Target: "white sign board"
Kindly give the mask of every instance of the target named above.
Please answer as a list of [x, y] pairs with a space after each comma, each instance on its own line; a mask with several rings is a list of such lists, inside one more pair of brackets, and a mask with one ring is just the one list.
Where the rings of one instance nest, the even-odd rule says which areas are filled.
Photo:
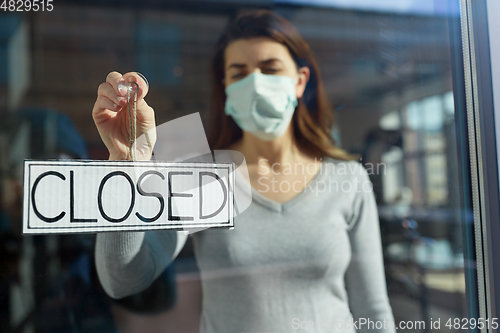
[[160, 229], [183, 230], [214, 227], [233, 228], [234, 163], [181, 163], [114, 161], [24, 161], [24, 201], [23, 234], [77, 233], [113, 231], [135, 231]]

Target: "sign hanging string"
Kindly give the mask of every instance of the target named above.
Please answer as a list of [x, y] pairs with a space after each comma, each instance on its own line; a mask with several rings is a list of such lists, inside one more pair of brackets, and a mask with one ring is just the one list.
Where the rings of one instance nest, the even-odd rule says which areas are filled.
[[[128, 85], [127, 94], [128, 109], [130, 128], [129, 151], [129, 156], [132, 161], [137, 161], [137, 101], [137, 97], [139, 90], [138, 84], [134, 82], [130, 82]], [[152, 146], [147, 132], [144, 133], [150, 153], [152, 154]]]

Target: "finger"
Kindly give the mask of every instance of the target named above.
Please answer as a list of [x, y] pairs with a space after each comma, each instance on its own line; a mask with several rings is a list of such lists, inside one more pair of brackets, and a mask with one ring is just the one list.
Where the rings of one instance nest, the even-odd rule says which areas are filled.
[[98, 89], [98, 96], [102, 96], [106, 97], [110, 100], [119, 105], [123, 106], [127, 104], [127, 99], [117, 94], [113, 87], [112, 87], [110, 83], [106, 82], [100, 85]]
[[126, 83], [133, 82], [137, 83], [139, 86], [139, 91], [137, 97], [138, 100], [144, 98], [147, 94], [149, 90], [149, 85], [146, 78], [141, 74], [136, 72], [130, 72], [123, 75], [123, 79]]
[[[99, 96], [96, 101], [94, 105], [93, 112], [94, 119], [103, 115], [106, 115], [111, 116], [113, 112], [114, 114], [122, 109], [122, 107], [118, 105], [105, 96]], [[111, 111], [112, 113], [109, 112]]]
[[110, 84], [118, 96], [126, 96], [127, 90], [126, 92], [126, 87], [123, 83], [125, 82], [123, 77], [121, 73], [115, 71], [109, 73], [106, 79], [106, 82]]

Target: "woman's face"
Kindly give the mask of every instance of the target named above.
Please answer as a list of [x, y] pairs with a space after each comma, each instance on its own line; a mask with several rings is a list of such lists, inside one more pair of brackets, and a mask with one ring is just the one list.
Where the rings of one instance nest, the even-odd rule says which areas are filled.
[[252, 73], [256, 72], [264, 74], [288, 76], [295, 79], [298, 74], [298, 80], [296, 86], [296, 94], [297, 99], [302, 97], [309, 75], [309, 71], [308, 67], [303, 67], [298, 69], [291, 55], [288, 50], [284, 45], [266, 37], [256, 37], [248, 39], [239, 39], [231, 43], [226, 47], [224, 55], [225, 61], [225, 72], [224, 83], [226, 87]]

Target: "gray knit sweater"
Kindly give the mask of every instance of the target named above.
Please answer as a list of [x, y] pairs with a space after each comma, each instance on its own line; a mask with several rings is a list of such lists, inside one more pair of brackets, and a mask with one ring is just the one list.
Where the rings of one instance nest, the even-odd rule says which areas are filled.
[[[284, 204], [272, 201], [253, 189], [253, 199], [249, 208], [236, 218], [234, 230], [209, 229], [191, 235], [200, 272], [203, 291], [202, 315], [200, 333], [271, 332], [358, 332], [373, 331], [374, 325], [389, 327], [393, 317], [386, 290], [377, 208], [366, 171], [358, 162], [343, 162], [328, 158], [323, 160], [322, 168], [306, 189]], [[168, 231], [149, 232], [118, 232], [97, 234], [96, 262], [99, 278], [106, 292], [113, 298], [119, 298], [144, 290], [157, 277], [182, 249], [187, 237], [184, 232]], [[378, 331], [395, 333], [395, 329], [387, 328]]]

